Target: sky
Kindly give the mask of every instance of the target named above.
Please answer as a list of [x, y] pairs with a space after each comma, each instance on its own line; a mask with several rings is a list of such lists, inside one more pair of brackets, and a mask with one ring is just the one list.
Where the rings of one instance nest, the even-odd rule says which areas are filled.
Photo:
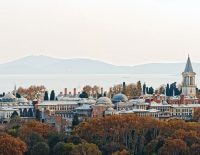
[[22, 57], [30, 55], [45, 55], [60, 58], [89, 58], [101, 60], [118, 65], [132, 65], [153, 62], [185, 62], [189, 53], [193, 61], [200, 61], [200, 0], [194, 0], [191, 1], [187, 0], [0, 0], [0, 63], [7, 62]]

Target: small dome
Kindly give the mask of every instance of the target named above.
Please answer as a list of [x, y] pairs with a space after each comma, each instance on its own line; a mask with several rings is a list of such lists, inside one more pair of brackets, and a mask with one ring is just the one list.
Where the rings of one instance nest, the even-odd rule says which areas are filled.
[[112, 99], [113, 103], [122, 102], [127, 102], [128, 100], [127, 96], [121, 93], [114, 95]]
[[97, 100], [97, 104], [104, 104], [108, 105], [112, 104], [112, 101], [107, 97], [101, 97]]
[[17, 101], [22, 102], [28, 102], [28, 100], [26, 98], [22, 97], [17, 99], [19, 100]]

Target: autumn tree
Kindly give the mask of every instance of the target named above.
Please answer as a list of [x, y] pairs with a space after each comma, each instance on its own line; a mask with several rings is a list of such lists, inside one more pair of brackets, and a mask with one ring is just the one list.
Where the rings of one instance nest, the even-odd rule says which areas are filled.
[[113, 155], [130, 155], [128, 151], [126, 150], [121, 150], [123, 151], [118, 151], [112, 154]]
[[189, 153], [189, 149], [184, 141], [179, 139], [168, 139], [163, 146], [164, 147], [161, 147], [158, 154], [161, 155], [188, 155]]
[[197, 122], [200, 122], [200, 108], [196, 108], [198, 109], [195, 109], [193, 117], [193, 120]]
[[75, 146], [73, 150], [72, 150], [70, 154], [73, 155], [101, 155], [101, 151], [99, 149], [95, 144], [83, 143], [81, 144], [79, 144]]
[[4, 135], [0, 136], [0, 154], [3, 155], [23, 155], [26, 151], [27, 147], [25, 143], [20, 139], [18, 138], [14, 138], [9, 135]]
[[17, 93], [18, 93], [22, 96], [28, 99], [29, 100], [34, 100], [35, 98], [39, 98], [43, 96], [46, 88], [43, 86], [33, 86], [35, 85], [31, 86], [27, 88], [19, 87], [17, 91]]
[[88, 85], [87, 85], [83, 87], [83, 92], [87, 93], [90, 97], [92, 91], [92, 87]]

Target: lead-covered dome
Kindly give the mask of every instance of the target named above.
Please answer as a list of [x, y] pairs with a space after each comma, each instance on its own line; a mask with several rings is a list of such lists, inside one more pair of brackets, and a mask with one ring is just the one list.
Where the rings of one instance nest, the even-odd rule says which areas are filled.
[[111, 105], [112, 103], [111, 99], [107, 97], [99, 97], [101, 98], [97, 99], [97, 104], [100, 104]]
[[121, 102], [127, 102], [128, 100], [127, 96], [121, 93], [114, 95], [112, 99], [113, 104], [114, 103]]

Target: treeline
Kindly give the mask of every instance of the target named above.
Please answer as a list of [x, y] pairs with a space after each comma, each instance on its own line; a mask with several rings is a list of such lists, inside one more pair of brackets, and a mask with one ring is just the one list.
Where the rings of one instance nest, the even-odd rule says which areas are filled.
[[84, 154], [91, 155], [101, 155], [101, 151], [99, 149], [96, 145], [91, 143], [87, 143], [86, 141], [75, 135], [67, 135], [63, 133], [57, 133], [55, 129], [55, 128], [49, 126], [49, 125], [36, 121], [22, 122], [19, 118], [17, 119], [13, 119], [11, 123], [4, 126], [5, 125], [0, 125], [0, 154], [3, 155], [86, 155]]
[[117, 151], [128, 151], [128, 154], [135, 155], [195, 155], [199, 155], [200, 145], [200, 134], [199, 130], [200, 128], [200, 124], [196, 122], [186, 122], [182, 120], [159, 121], [152, 118], [144, 117], [140, 117], [133, 115], [120, 116], [114, 115], [116, 116], [110, 116], [103, 118], [95, 118], [81, 124], [75, 128], [74, 132], [79, 135], [83, 139], [87, 141], [87, 142], [96, 144], [100, 149], [104, 155], [108, 155], [112, 154]]

